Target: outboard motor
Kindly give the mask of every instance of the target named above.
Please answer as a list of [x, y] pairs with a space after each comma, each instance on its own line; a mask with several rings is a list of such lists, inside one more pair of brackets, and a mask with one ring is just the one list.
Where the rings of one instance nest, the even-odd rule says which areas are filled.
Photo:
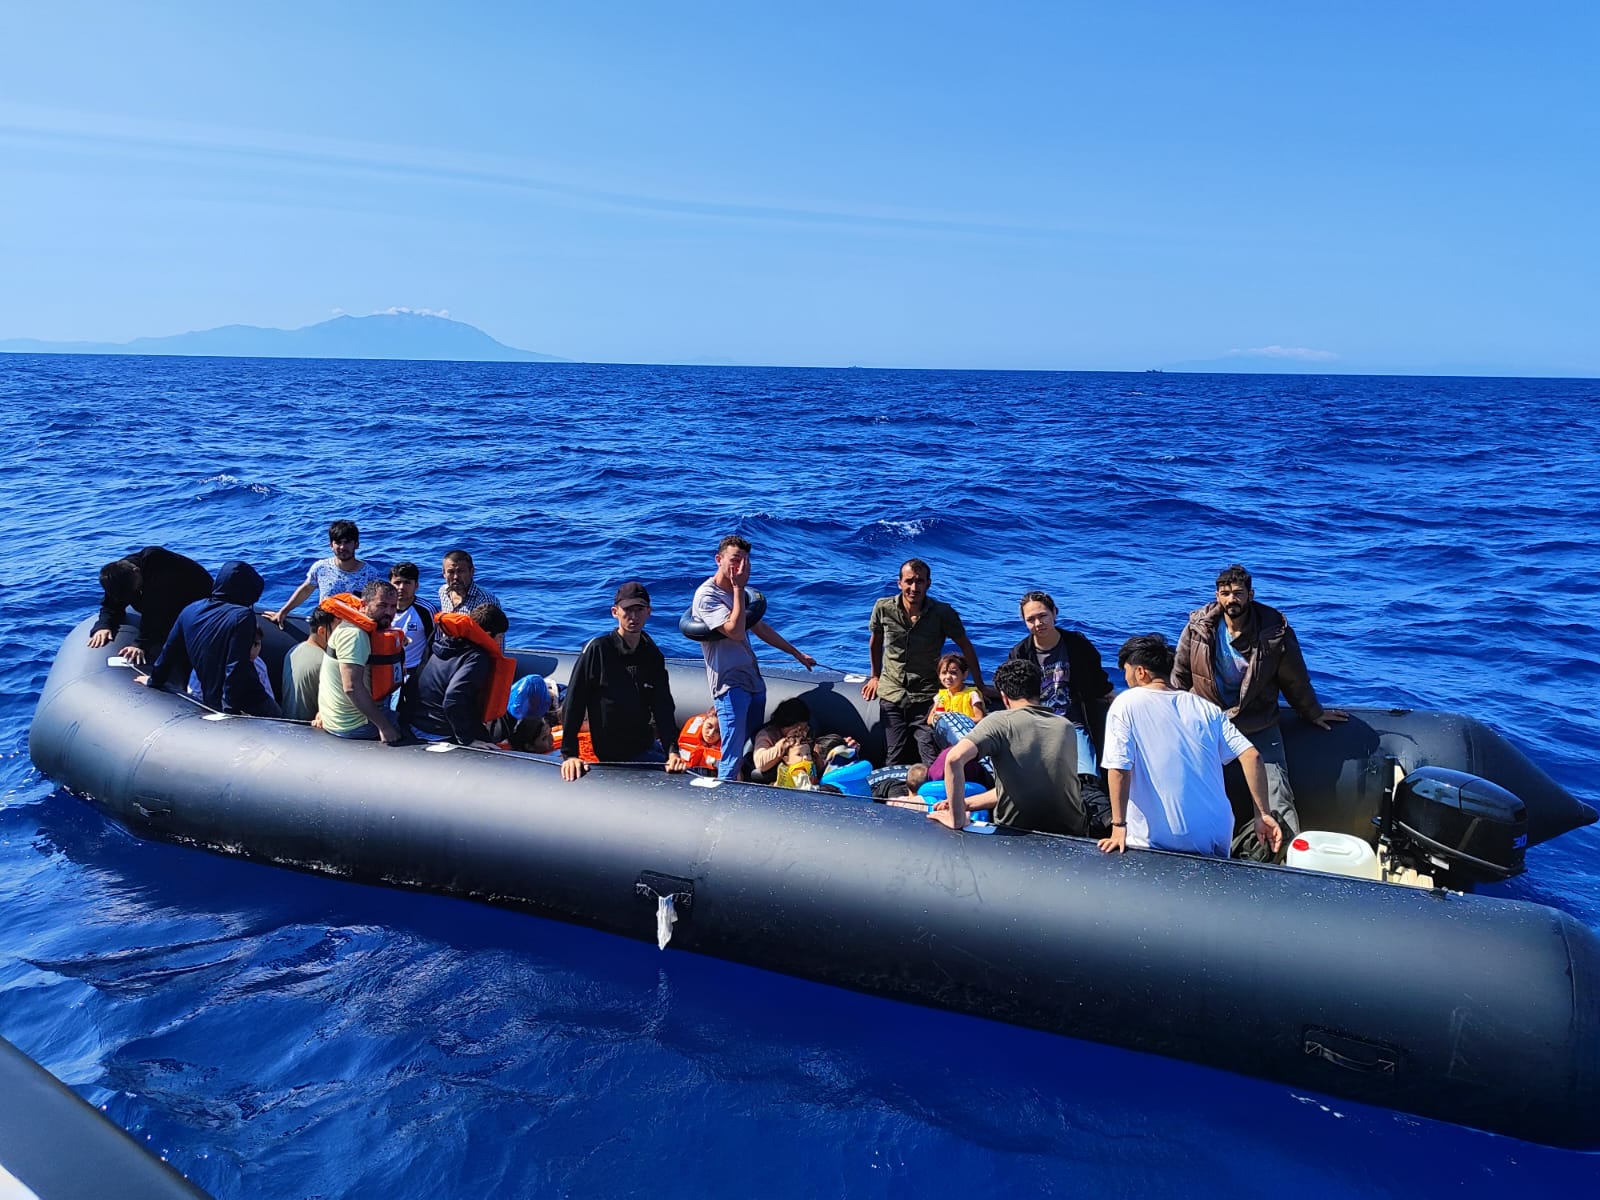
[[1527, 837], [1527, 808], [1519, 798], [1493, 782], [1460, 771], [1426, 765], [1411, 772], [1386, 794], [1379, 819], [1381, 842], [1385, 843], [1390, 861], [1434, 878], [1436, 885], [1469, 892], [1475, 884], [1502, 881], [1523, 872]]

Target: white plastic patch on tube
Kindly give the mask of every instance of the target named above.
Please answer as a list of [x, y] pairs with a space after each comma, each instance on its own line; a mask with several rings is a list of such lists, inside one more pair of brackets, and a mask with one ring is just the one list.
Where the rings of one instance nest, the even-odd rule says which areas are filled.
[[719, 778], [711, 776], [695, 776], [691, 781], [690, 787], [714, 788], [720, 786], [722, 781]]
[[428, 744], [425, 748], [426, 752], [435, 753], [447, 753], [456, 750], [458, 747], [456, 743], [446, 742], [435, 742]]
[[657, 925], [658, 949], [665, 950], [672, 937], [672, 926], [678, 919], [675, 910], [673, 895], [658, 896]]
[[133, 668], [135, 665], [119, 655], [112, 655], [107, 660], [107, 666], [112, 667], [118, 667]]
[[225, 721], [233, 719], [234, 714], [218, 712], [207, 712], [201, 719], [214, 722]]

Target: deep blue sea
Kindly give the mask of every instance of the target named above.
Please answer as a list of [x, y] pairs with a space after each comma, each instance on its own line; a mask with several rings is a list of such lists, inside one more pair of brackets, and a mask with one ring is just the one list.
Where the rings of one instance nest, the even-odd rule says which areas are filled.
[[[726, 531], [748, 536], [771, 623], [829, 667], [865, 665], [867, 611], [911, 554], [933, 564], [933, 593], [958, 606], [988, 667], [1021, 635], [1016, 598], [1040, 587], [1110, 656], [1131, 632], [1176, 632], [1229, 561], [1252, 568], [1259, 598], [1290, 613], [1325, 702], [1456, 709], [1484, 717], [1590, 804], [1600, 802], [1600, 381], [941, 372], [0, 356], [0, 1030], [216, 1197], [959, 1196], [1484, 1196], [1597, 1193], [1600, 1155], [1563, 1152], [1151, 1057], [879, 1000], [460, 901], [340, 883], [138, 840], [32, 771], [25, 745], [35, 697], [62, 636], [96, 605], [98, 565], [154, 542], [216, 565], [239, 556], [260, 568], [276, 606], [325, 550], [329, 519], [356, 519], [364, 558], [417, 560], [431, 579], [446, 548], [466, 545], [512, 617], [511, 645], [572, 648], [605, 627], [615, 584], [640, 577], [657, 599], [653, 633], [670, 655], [691, 653], [673, 623]], [[1498, 891], [1564, 908], [1600, 930], [1600, 834], [1590, 827], [1529, 852], [1528, 874]]]

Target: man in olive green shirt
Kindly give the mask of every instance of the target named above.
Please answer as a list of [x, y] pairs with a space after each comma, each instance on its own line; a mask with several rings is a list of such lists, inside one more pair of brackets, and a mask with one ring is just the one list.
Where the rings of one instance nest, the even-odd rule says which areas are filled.
[[871, 675], [861, 689], [864, 699], [877, 699], [887, 742], [887, 765], [915, 763], [931, 766], [940, 749], [927, 720], [939, 688], [937, 666], [947, 640], [953, 641], [962, 652], [976, 687], [985, 687], [978, 657], [956, 609], [927, 595], [932, 571], [923, 560], [912, 558], [901, 564], [898, 595], [877, 600], [869, 619]]

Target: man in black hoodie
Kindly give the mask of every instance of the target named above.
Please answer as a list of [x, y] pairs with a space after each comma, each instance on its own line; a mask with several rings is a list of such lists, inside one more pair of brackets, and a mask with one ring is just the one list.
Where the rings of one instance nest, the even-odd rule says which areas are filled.
[[221, 567], [210, 597], [187, 605], [180, 613], [148, 675], [140, 678], [150, 687], [165, 688], [170, 682], [182, 691], [192, 671], [198, 678], [204, 704], [214, 710], [272, 717], [281, 715], [275, 699], [263, 686], [251, 654], [258, 626], [252, 606], [263, 592], [263, 579], [249, 564], [232, 560]]
[[121, 657], [138, 666], [154, 661], [182, 609], [212, 594], [213, 578], [198, 562], [159, 546], [149, 546], [102, 567], [99, 577], [103, 595], [98, 617], [87, 644], [93, 649], [109, 645], [126, 619], [129, 606], [141, 613], [139, 631], [134, 643], [122, 649]]

